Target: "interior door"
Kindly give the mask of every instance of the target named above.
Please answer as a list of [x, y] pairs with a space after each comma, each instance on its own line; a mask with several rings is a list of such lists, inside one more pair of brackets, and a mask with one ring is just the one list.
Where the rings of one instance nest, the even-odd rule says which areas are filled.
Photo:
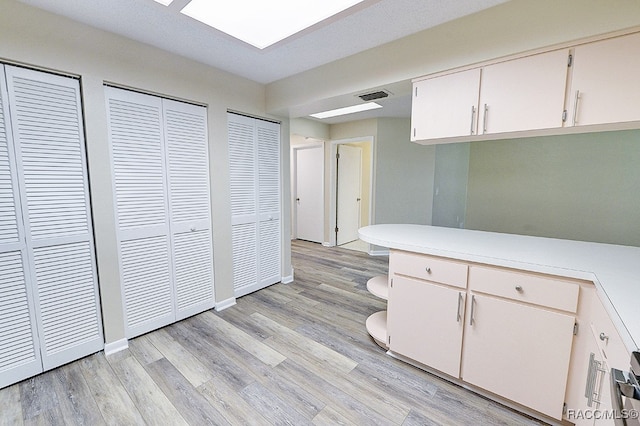
[[17, 164], [27, 248], [30, 266], [43, 367], [47, 370], [102, 349], [104, 344], [102, 333], [90, 207], [79, 80], [15, 67], [6, 67], [7, 88]]
[[337, 176], [336, 239], [337, 245], [341, 245], [358, 239], [358, 233], [360, 214], [361, 188], [362, 150], [363, 149], [343, 144], [338, 145]]
[[23, 225], [16, 166], [8, 104], [8, 98], [4, 78], [4, 66], [0, 65], [0, 388], [42, 372], [42, 366], [36, 327], [35, 311], [28, 273], [26, 239]]
[[120, 267], [126, 322], [126, 337], [133, 337], [174, 322], [172, 262], [170, 242], [169, 209], [166, 191], [167, 180], [165, 164], [165, 154], [161, 98], [109, 87], [105, 87], [107, 102], [108, 128], [112, 160]]
[[306, 148], [295, 149], [295, 176], [296, 188], [295, 195], [296, 229], [296, 238], [319, 243], [323, 242], [324, 234], [324, 202], [323, 186], [324, 152], [323, 145]]
[[214, 307], [213, 277], [213, 261], [211, 231], [207, 123], [207, 112], [205, 107], [185, 103], [166, 99], [162, 99], [164, 119], [167, 160], [171, 239], [174, 262], [176, 321]]

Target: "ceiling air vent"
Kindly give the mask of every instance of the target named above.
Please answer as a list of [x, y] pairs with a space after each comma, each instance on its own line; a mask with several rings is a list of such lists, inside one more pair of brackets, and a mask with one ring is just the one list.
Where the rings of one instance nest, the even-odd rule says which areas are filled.
[[378, 99], [380, 99], [388, 97], [391, 93], [385, 90], [381, 90], [373, 92], [362, 94], [357, 96], [364, 101], [370, 101]]

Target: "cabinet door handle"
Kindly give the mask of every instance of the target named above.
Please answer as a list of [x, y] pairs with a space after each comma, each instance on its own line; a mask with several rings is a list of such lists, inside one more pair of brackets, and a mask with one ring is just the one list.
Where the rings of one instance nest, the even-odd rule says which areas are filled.
[[471, 304], [470, 318], [469, 325], [472, 326], [473, 326], [474, 322], [474, 317], [475, 299], [475, 295], [472, 295]]
[[588, 366], [586, 383], [585, 390], [585, 395], [584, 395], [587, 399], [587, 406], [590, 407], [592, 406], [593, 395], [594, 383], [594, 374], [595, 370], [594, 367], [595, 355], [594, 353], [590, 353], [589, 361]]
[[487, 132], [487, 128], [488, 112], [489, 108], [488, 104], [484, 104], [484, 108], [483, 125], [483, 134]]
[[472, 106], [471, 111], [471, 120], [470, 135], [474, 135], [475, 131], [474, 132], [474, 127], [476, 111], [476, 107], [474, 106]]
[[601, 404], [599, 392], [597, 388], [601, 387], [602, 380], [607, 370], [601, 367], [603, 363], [595, 359], [595, 353], [590, 353], [585, 392], [585, 396], [587, 399], [587, 406], [592, 407], [594, 402], [597, 404]]
[[459, 292], [458, 302], [457, 313], [457, 322], [460, 322], [462, 317], [461, 310], [463, 300], [463, 296], [461, 292]]
[[577, 118], [578, 110], [578, 106], [580, 98], [580, 91], [576, 90], [574, 102], [573, 118], [572, 123], [573, 121], [573, 126], [577, 126], [575, 125], [578, 124], [578, 116]]
[[515, 288], [515, 290], [519, 292], [523, 292], [523, 287], [520, 285], [516, 285]]

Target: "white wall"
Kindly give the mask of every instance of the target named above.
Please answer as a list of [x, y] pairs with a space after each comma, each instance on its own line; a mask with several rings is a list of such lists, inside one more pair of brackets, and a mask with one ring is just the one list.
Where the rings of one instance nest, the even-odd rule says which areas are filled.
[[472, 229], [616, 244], [640, 246], [640, 130], [529, 138], [471, 143], [469, 161], [466, 227]]
[[[208, 106], [208, 114], [216, 299], [220, 301], [233, 297], [231, 251], [231, 222], [230, 218], [227, 140], [227, 109], [265, 116], [265, 91], [262, 85], [145, 45], [30, 7], [12, 0], [0, 0], [0, 60], [54, 70], [81, 76], [90, 180], [105, 336], [107, 344], [124, 338], [124, 326], [115, 234], [115, 222], [108, 148], [106, 112], [103, 83], [108, 82], [166, 96], [194, 101]], [[287, 205], [289, 198], [289, 150], [288, 141], [289, 127], [287, 119], [282, 126], [283, 142], [282, 154], [283, 174], [283, 206]], [[285, 207], [283, 220], [285, 259], [284, 272], [290, 271], [290, 254], [289, 239], [290, 213]]]

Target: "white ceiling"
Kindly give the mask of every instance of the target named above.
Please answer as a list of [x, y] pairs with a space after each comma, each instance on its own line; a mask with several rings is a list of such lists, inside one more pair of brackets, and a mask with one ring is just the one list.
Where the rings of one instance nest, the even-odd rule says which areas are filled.
[[[136, 40], [260, 83], [266, 84], [384, 44], [412, 34], [502, 3], [508, 0], [365, 0], [360, 4], [315, 26], [263, 50], [258, 49], [207, 26], [180, 13], [181, 9], [189, 0], [175, 0], [168, 8], [152, 0], [19, 0], [24, 3], [70, 18], [74, 20]], [[403, 94], [396, 99], [390, 98], [385, 101], [389, 106], [362, 116], [407, 116], [410, 109], [410, 96]], [[323, 121], [340, 122], [345, 118]]]

